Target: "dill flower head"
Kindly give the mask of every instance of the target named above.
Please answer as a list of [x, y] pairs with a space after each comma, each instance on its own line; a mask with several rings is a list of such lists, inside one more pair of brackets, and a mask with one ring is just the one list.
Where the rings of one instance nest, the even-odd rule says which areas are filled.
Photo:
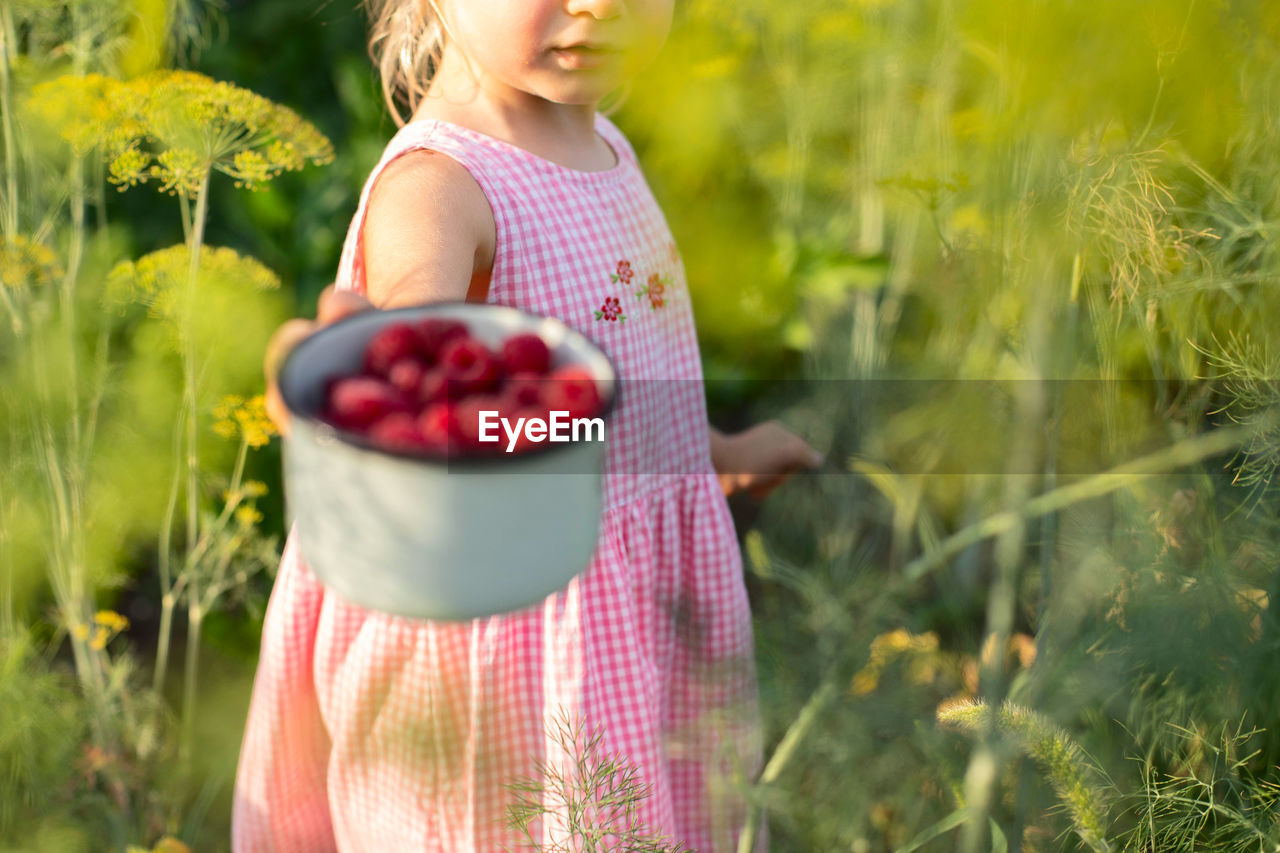
[[191, 853], [191, 848], [187, 846], [184, 842], [169, 836], [160, 839], [153, 848], [146, 848], [136, 845], [129, 845], [126, 849], [126, 853]]
[[114, 637], [128, 629], [130, 623], [126, 617], [114, 611], [108, 610], [100, 610], [93, 616], [92, 632], [89, 625], [78, 623], [72, 625], [69, 630], [73, 636], [82, 641], [87, 641], [92, 649], [102, 651]]
[[118, 80], [96, 73], [83, 75], [64, 75], [35, 86], [27, 102], [27, 108], [68, 143], [75, 154], [82, 156], [97, 148], [105, 146], [122, 134], [135, 135], [139, 128], [126, 128], [127, 118], [119, 113], [117, 106], [119, 89], [123, 84]]
[[900, 628], [879, 635], [872, 641], [868, 664], [854, 676], [850, 690], [855, 695], [866, 695], [877, 688], [881, 674], [893, 660], [904, 659], [908, 662], [908, 679], [914, 683], [924, 684], [933, 680], [937, 669], [939, 640], [933, 631], [918, 635], [912, 634], [904, 629]]
[[213, 407], [212, 412], [215, 422], [213, 428], [216, 434], [224, 438], [231, 439], [236, 436], [236, 423], [233, 417], [234, 412], [243, 404], [244, 398], [238, 395], [224, 395], [222, 399]]
[[57, 280], [63, 276], [63, 271], [56, 254], [52, 249], [19, 235], [0, 236], [0, 287], [19, 288]]
[[[124, 118], [123, 125], [138, 130], [133, 137], [115, 139], [112, 179], [123, 184], [155, 178], [168, 193], [195, 193], [206, 170], [211, 168], [231, 176], [239, 186], [258, 188], [283, 171], [301, 169], [309, 162], [320, 164], [333, 160], [332, 146], [325, 136], [291, 110], [249, 90], [190, 71], [164, 70], [144, 75], [120, 86], [116, 106]], [[144, 165], [137, 155], [149, 147], [155, 148], [154, 161]]]
[[333, 159], [332, 145], [324, 135], [290, 109], [246, 89], [190, 71], [161, 70], [124, 82], [100, 74], [64, 75], [35, 87], [27, 107], [68, 142], [75, 154], [82, 156], [99, 149], [108, 161], [108, 179], [122, 189], [154, 179], [170, 194], [194, 195], [211, 169], [232, 176], [237, 185], [257, 189], [285, 170], [300, 170], [308, 163], [325, 164]]
[[234, 515], [238, 525], [243, 529], [247, 529], [262, 521], [264, 517], [263, 514], [252, 505], [244, 505], [239, 507], [235, 510]]
[[118, 632], [125, 630], [129, 624], [128, 618], [112, 610], [99, 610], [94, 617], [94, 622], [113, 631]]
[[[108, 275], [104, 299], [108, 307], [121, 311], [129, 304], [140, 303], [147, 305], [151, 315], [171, 323], [176, 329], [182, 318], [181, 308], [186, 296], [191, 257], [188, 246], [181, 244], [150, 253], [134, 261], [121, 262]], [[200, 290], [231, 285], [258, 290], [279, 289], [279, 279], [272, 271], [259, 262], [227, 248], [203, 246], [201, 250], [195, 289]]]
[[108, 161], [110, 180], [122, 189], [156, 178], [164, 192], [193, 195], [210, 169], [230, 175], [238, 185], [257, 189], [285, 170], [299, 170], [309, 163], [323, 164], [333, 160], [332, 145], [324, 135], [290, 109], [246, 89], [190, 71], [160, 70], [124, 82], [98, 74], [62, 76], [34, 88], [28, 106], [72, 146], [78, 156], [100, 149]]
[[[259, 448], [266, 445], [277, 432], [276, 426], [267, 415], [265, 407], [265, 396], [260, 394], [246, 400], [238, 395], [226, 395], [213, 408], [212, 413], [215, 419], [213, 429], [219, 436], [230, 439], [241, 438], [252, 448]], [[266, 493], [266, 485], [256, 481], [249, 481], [244, 488], [246, 496], [252, 498]]]

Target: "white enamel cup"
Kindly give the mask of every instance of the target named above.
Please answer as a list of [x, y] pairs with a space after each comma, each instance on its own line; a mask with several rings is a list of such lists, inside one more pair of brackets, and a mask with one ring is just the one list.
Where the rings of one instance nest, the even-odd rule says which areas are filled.
[[[425, 306], [359, 313], [319, 330], [292, 350], [279, 372], [279, 391], [291, 415], [290, 435], [284, 440], [284, 476], [288, 520], [295, 525], [302, 556], [317, 578], [339, 596], [367, 608], [401, 616], [439, 620], [465, 620], [510, 612], [536, 603], [564, 587], [588, 565], [597, 543], [602, 507], [602, 471], [610, 417], [616, 397], [616, 376], [611, 362], [597, 346], [559, 321], [492, 304], [440, 303]], [[367, 342], [385, 325], [429, 316], [465, 321], [474, 335], [492, 348], [514, 332], [535, 331], [549, 344], [553, 365], [574, 364], [587, 368], [601, 389], [605, 440], [543, 443], [526, 452], [474, 458], [431, 459], [381, 450], [320, 420], [327, 379], [359, 371]]]

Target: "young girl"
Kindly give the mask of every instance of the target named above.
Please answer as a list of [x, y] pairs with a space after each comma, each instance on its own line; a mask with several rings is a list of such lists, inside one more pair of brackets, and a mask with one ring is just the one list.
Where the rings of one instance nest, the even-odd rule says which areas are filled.
[[[742, 487], [761, 495], [797, 469], [818, 463], [813, 450], [774, 421], [729, 437], [708, 427], [693, 319], [680, 256], [627, 140], [596, 108], [652, 59], [666, 38], [674, 0], [368, 0], [388, 103], [404, 99], [412, 112], [369, 177], [345, 244], [335, 290], [320, 301], [322, 323], [350, 310], [466, 299], [506, 304], [559, 318], [597, 342], [614, 361], [625, 399], [611, 421], [600, 537], [590, 565], [563, 591], [524, 611], [462, 623], [416, 621], [364, 610], [326, 591], [311, 574], [290, 535], [269, 605], [236, 784], [232, 838], [236, 851], [494, 851], [517, 848], [522, 837], [505, 822], [514, 782], [535, 777], [535, 762], [545, 762], [572, 776], [563, 748], [567, 728], [602, 733], [596, 757], [620, 756], [648, 792], [637, 812], [645, 832], [704, 852], [732, 850], [745, 810], [737, 784], [752, 779], [760, 763], [751, 627], [736, 538], [724, 494]], [[565, 843], [566, 817], [554, 792], [544, 797], [541, 844]], [[292, 320], [274, 339], [268, 363], [314, 326]], [[272, 410], [283, 427], [285, 416], [272, 387]]]

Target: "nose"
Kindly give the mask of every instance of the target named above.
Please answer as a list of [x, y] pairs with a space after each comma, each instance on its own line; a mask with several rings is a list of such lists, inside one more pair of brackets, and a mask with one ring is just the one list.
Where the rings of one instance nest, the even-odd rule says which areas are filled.
[[566, 12], [574, 16], [588, 14], [598, 20], [605, 20], [617, 17], [621, 14], [626, 0], [567, 0]]

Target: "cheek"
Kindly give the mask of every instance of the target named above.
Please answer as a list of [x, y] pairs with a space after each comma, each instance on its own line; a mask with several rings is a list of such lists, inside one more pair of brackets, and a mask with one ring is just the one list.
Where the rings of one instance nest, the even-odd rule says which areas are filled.
[[545, 14], [539, 14], [538, 3], [518, 3], [508, 5], [507, 12], [496, 24], [493, 35], [487, 48], [496, 56], [501, 58], [509, 65], [524, 66], [537, 63], [542, 49], [546, 47], [551, 31]]
[[451, 31], [476, 54], [483, 54], [491, 58], [504, 56], [515, 57], [531, 51], [540, 38], [543, 22], [538, 19], [534, 4], [523, 2], [495, 2], [491, 0], [481, 0], [483, 2], [452, 4], [454, 12], [448, 19]]

